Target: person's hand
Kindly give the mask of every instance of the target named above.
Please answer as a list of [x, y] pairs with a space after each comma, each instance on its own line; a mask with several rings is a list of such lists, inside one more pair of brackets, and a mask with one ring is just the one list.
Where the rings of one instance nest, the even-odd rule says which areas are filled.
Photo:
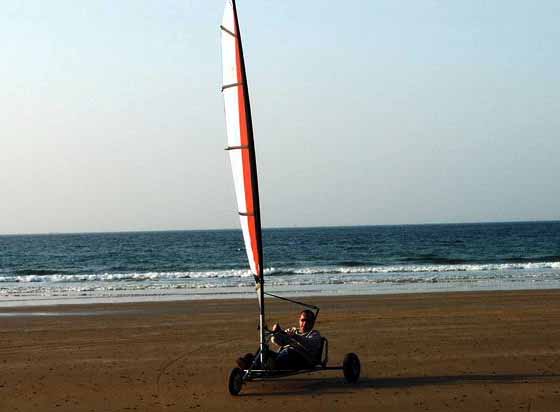
[[275, 333], [281, 331], [281, 328], [279, 324], [277, 323], [276, 322], [273, 326], [272, 331], [273, 332]]
[[296, 332], [295, 328], [291, 328], [286, 331], [286, 332], [288, 335], [289, 336], [293, 336], [297, 333]]

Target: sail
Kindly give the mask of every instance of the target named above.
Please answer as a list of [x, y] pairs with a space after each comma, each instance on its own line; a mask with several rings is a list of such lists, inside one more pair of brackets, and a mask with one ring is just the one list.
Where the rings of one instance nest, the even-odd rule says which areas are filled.
[[224, 99], [227, 135], [227, 148], [230, 158], [241, 225], [246, 250], [250, 268], [256, 279], [258, 285], [263, 286], [263, 262], [257, 172], [249, 98], [241, 40], [236, 8], [234, 0], [227, 0], [221, 26], [221, 33], [223, 76], [222, 91]]

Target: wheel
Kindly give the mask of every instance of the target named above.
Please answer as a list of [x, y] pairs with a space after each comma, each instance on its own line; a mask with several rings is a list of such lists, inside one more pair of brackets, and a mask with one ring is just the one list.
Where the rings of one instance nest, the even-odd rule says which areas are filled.
[[242, 388], [243, 382], [243, 371], [239, 368], [233, 368], [230, 372], [228, 382], [228, 387], [230, 394], [234, 396], [238, 395]]
[[343, 371], [345, 379], [349, 383], [355, 383], [358, 381], [360, 374], [360, 362], [358, 356], [354, 353], [349, 353], [345, 355], [343, 362]]

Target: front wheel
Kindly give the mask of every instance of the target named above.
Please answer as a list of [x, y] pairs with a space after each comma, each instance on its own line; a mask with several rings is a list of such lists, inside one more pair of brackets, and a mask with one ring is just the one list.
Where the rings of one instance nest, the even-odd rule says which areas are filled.
[[360, 374], [360, 362], [358, 356], [354, 353], [349, 353], [345, 355], [343, 362], [343, 371], [345, 379], [349, 383], [355, 383], [358, 381]]
[[243, 382], [243, 371], [239, 368], [233, 368], [230, 372], [228, 382], [228, 388], [231, 395], [235, 396], [239, 394], [242, 388]]

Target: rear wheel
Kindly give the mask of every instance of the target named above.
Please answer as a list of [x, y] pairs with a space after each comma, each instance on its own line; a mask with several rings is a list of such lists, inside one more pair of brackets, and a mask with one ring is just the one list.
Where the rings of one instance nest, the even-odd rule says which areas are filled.
[[360, 362], [358, 356], [354, 353], [349, 353], [345, 355], [343, 362], [343, 371], [345, 379], [349, 383], [355, 383], [358, 381], [360, 374]]
[[231, 395], [235, 396], [239, 394], [242, 388], [243, 382], [243, 371], [239, 368], [233, 368], [230, 372], [228, 382], [228, 388]]

